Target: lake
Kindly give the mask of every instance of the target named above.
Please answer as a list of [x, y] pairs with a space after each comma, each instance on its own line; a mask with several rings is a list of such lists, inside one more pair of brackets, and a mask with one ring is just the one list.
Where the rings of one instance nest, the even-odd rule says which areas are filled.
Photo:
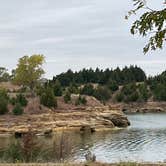
[[[148, 162], [156, 162], [160, 161], [163, 162], [166, 158], [166, 114], [156, 113], [157, 114], [135, 114], [127, 115], [131, 123], [131, 126], [125, 129], [116, 130], [110, 131], [97, 132], [93, 134], [86, 133], [81, 135], [79, 132], [72, 132], [58, 133], [51, 137], [37, 137], [38, 142], [42, 145], [41, 147], [49, 156], [48, 160], [52, 160], [56, 156], [62, 157], [66, 160], [73, 161], [85, 161], [85, 155], [89, 150], [96, 155], [97, 160], [103, 162], [116, 162], [125, 161]], [[8, 145], [12, 138], [8, 137], [0, 136], [0, 144], [1, 150]]]

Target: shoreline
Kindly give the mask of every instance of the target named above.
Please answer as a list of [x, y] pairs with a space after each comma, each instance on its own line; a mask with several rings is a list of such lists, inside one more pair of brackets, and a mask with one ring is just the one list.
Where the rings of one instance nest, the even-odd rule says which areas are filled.
[[124, 128], [128, 127], [130, 124], [129, 120], [128, 120], [126, 115], [122, 112], [118, 110], [112, 110], [107, 107], [102, 107], [98, 108], [92, 108], [87, 110], [81, 111], [66, 112], [58, 113], [54, 112], [38, 114], [26, 114], [19, 116], [8, 115], [0, 116], [0, 134], [13, 134], [18, 133], [22, 134], [26, 133], [30, 131], [34, 132], [35, 134], [48, 135], [55, 132], [60, 131], [71, 131], [90, 132], [92, 133], [96, 131], [113, 130]]
[[0, 163], [0, 166], [166, 166], [166, 163], [145, 163], [147, 162], [143, 163], [139, 163], [129, 162], [113, 163], [103, 163], [95, 162], [97, 163], [92, 163], [86, 162], [88, 163], [5, 163], [7, 164], [3, 163]]

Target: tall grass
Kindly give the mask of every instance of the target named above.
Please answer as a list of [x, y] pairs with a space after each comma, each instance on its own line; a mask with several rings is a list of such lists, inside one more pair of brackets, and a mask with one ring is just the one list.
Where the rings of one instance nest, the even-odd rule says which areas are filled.
[[47, 146], [44, 144], [38, 142], [38, 139], [32, 131], [30, 131], [26, 134], [22, 136], [24, 137], [17, 139], [13, 139], [9, 145], [8, 146], [8, 147], [3, 150], [0, 150], [0, 163], [38, 163], [57, 162], [64, 162], [66, 158], [70, 155], [71, 151], [71, 148], [70, 143], [68, 138], [68, 134], [63, 132], [62, 133], [59, 138], [58, 141], [55, 142], [55, 140], [52, 145]]

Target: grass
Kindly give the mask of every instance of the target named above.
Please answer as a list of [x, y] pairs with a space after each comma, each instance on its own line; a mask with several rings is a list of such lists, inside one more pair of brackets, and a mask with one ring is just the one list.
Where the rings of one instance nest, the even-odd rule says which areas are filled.
[[43, 164], [31, 163], [28, 164], [24, 163], [26, 164], [22, 163], [10, 164], [0, 164], [0, 166], [166, 166], [166, 163], [157, 163], [153, 164], [147, 163], [142, 163], [142, 164], [131, 162], [123, 162], [115, 164], [107, 164], [101, 163], [95, 162], [97, 163], [72, 163], [74, 164], [70, 163], [47, 163]]

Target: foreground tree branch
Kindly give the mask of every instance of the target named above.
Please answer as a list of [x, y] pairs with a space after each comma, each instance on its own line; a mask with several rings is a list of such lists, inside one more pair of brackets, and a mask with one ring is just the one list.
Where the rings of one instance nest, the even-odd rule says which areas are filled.
[[[132, 10], [128, 12], [128, 14], [126, 17], [127, 20], [131, 15], [136, 14], [139, 10], [144, 9], [145, 9], [148, 11], [143, 14], [142, 14], [140, 18], [134, 22], [130, 30], [132, 35], [138, 34], [143, 37], [147, 36], [149, 37], [149, 41], [148, 42], [143, 49], [143, 51], [145, 54], [149, 51], [151, 50], [162, 49], [166, 40], [166, 9], [165, 7], [161, 10], [157, 10], [159, 11], [150, 8], [147, 4], [146, 0], [133, 0], [134, 2], [135, 9]], [[166, 2], [164, 2], [164, 4], [166, 7]]]

